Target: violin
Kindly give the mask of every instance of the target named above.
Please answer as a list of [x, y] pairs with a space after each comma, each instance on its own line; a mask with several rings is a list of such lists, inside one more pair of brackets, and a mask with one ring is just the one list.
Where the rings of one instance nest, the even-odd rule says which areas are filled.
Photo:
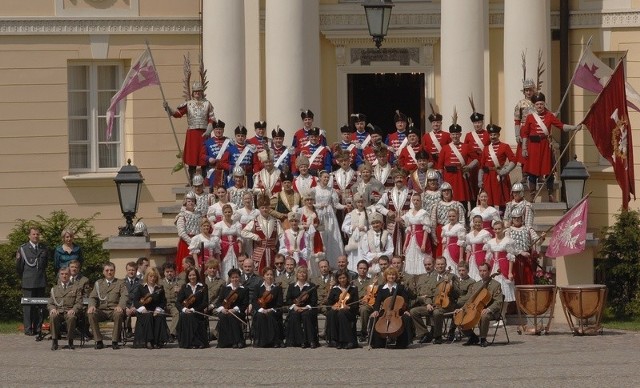
[[158, 295], [160, 292], [159, 288], [158, 290], [154, 290], [153, 292], [146, 295], [140, 298], [140, 304], [143, 305], [147, 305], [151, 303], [152, 303], [154, 294], [155, 295]]
[[349, 306], [348, 302], [351, 296], [348, 291], [349, 291], [348, 287], [346, 290], [342, 291], [340, 295], [338, 301], [332, 306], [336, 309], [344, 309], [348, 307]]
[[268, 305], [273, 299], [273, 295], [270, 291], [266, 291], [265, 289], [265, 291], [257, 300], [260, 307], [260, 308], [264, 309], [268, 309]]
[[308, 299], [310, 295], [310, 292], [315, 289], [318, 285], [314, 285], [314, 286], [306, 290], [302, 291], [300, 295], [293, 300], [293, 302], [296, 306], [301, 307], [305, 306]]
[[363, 296], [361, 300], [363, 304], [367, 304], [372, 307], [375, 303], [375, 301], [379, 286], [378, 283], [378, 279], [380, 274], [379, 272], [376, 276], [375, 281], [370, 284], [367, 288], [366, 294]]
[[449, 296], [452, 286], [452, 281], [450, 276], [451, 268], [450, 266], [443, 275], [445, 280], [439, 283], [436, 288], [436, 295], [434, 299], [434, 304], [438, 307], [446, 309], [450, 304], [450, 300]]
[[199, 290], [185, 298], [182, 303], [183, 307], [187, 308], [191, 308], [195, 303], [196, 302], [197, 294], [201, 292], [201, 290]]
[[480, 320], [482, 312], [491, 299], [491, 295], [487, 288], [490, 281], [496, 276], [500, 274], [500, 269], [496, 273], [492, 274], [490, 278], [485, 281], [483, 285], [467, 302], [463, 307], [455, 312], [453, 318], [455, 324], [463, 330], [471, 330], [477, 325]]
[[237, 289], [236, 290], [232, 290], [223, 301], [222, 305], [224, 309], [229, 310], [231, 310], [234, 306], [233, 307], [234, 304], [237, 300], [239, 296]]
[[385, 299], [381, 307], [383, 314], [377, 321], [374, 328], [379, 335], [387, 339], [393, 339], [398, 337], [403, 331], [403, 322], [401, 318], [402, 312], [405, 306], [405, 301], [403, 297], [397, 295], [399, 286], [397, 284], [393, 294]]

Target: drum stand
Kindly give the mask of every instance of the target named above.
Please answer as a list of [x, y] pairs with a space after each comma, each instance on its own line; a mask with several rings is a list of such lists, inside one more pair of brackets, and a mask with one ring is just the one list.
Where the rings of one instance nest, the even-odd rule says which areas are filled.
[[[546, 310], [539, 313], [530, 314], [526, 314], [526, 311], [523, 311], [520, 292], [516, 292], [516, 300], [519, 322], [522, 323], [524, 318], [526, 324], [520, 324], [517, 328], [517, 332], [520, 336], [522, 334], [535, 335], [548, 334], [553, 317], [556, 295], [556, 290], [554, 290], [551, 298], [551, 302], [549, 306]], [[538, 307], [538, 292], [533, 292], [534, 305]], [[533, 325], [529, 326], [530, 319], [533, 319]]]

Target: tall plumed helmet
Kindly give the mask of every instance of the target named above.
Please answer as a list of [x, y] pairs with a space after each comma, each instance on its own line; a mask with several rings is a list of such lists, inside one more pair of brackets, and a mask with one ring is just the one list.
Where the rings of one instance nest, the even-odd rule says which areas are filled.
[[462, 128], [457, 122], [458, 119], [457, 110], [455, 106], [454, 107], [452, 118], [452, 123], [449, 127], [449, 132], [452, 133], [460, 133], [462, 132]]
[[204, 89], [202, 84], [200, 81], [196, 81], [192, 83], [191, 91], [193, 92], [198, 91], [203, 91]]
[[536, 89], [534, 80], [532, 79], [525, 79], [523, 83], [523, 90], [526, 89], [531, 89], [535, 90]]
[[475, 122], [482, 121], [484, 120], [484, 116], [482, 113], [478, 113], [476, 110], [475, 104], [473, 99], [473, 95], [469, 96], [469, 100], [471, 107], [473, 113], [471, 114], [470, 118], [471, 122]]

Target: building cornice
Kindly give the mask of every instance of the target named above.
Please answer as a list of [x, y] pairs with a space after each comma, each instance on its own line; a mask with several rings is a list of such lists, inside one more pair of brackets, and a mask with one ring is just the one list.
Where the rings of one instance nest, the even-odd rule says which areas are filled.
[[41, 35], [45, 34], [64, 35], [109, 34], [200, 34], [200, 21], [196, 18], [120, 18], [116, 19], [110, 18], [1, 18], [0, 23], [0, 35]]

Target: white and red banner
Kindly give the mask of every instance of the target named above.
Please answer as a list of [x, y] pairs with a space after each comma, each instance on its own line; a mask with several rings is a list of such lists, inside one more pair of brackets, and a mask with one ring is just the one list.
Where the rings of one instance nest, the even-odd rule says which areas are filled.
[[106, 119], [107, 123], [106, 134], [107, 139], [111, 139], [114, 118], [117, 105], [122, 100], [128, 95], [137, 90], [152, 85], [157, 85], [160, 83], [159, 78], [153, 63], [149, 49], [147, 48], [132, 66], [125, 79], [120, 89], [112, 98], [106, 113]]
[[616, 179], [622, 191], [622, 205], [624, 209], [628, 209], [628, 203], [632, 193], [635, 201], [635, 187], [632, 132], [630, 124], [625, 95], [624, 61], [620, 61], [608, 82], [596, 99], [582, 122], [588, 129], [600, 154], [610, 162], [613, 167]]
[[553, 258], [579, 253], [585, 250], [586, 242], [587, 217], [588, 209], [588, 204], [587, 197], [585, 197], [562, 217], [558, 223], [554, 227], [551, 239], [545, 255]]

